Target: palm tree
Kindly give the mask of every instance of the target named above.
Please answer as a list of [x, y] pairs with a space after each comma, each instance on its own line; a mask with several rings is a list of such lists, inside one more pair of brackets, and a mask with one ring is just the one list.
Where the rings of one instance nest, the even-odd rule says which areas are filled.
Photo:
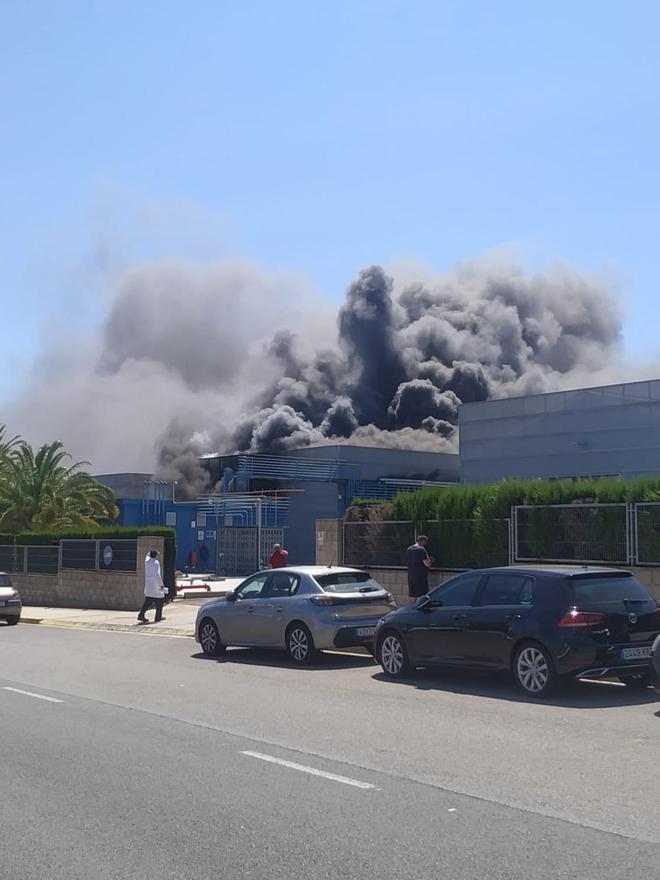
[[22, 531], [54, 531], [66, 528], [95, 528], [100, 520], [114, 520], [118, 515], [114, 494], [83, 470], [87, 462], [67, 463], [72, 458], [60, 442], [44, 445], [36, 453], [28, 443], [15, 440], [2, 459], [0, 467], [0, 531], [14, 533]]

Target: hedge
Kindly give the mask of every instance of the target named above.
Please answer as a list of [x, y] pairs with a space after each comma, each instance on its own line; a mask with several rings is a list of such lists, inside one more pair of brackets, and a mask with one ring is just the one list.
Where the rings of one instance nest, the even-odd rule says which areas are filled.
[[[633, 480], [614, 479], [546, 482], [538, 480], [526, 481], [511, 480], [489, 485], [458, 485], [451, 487], [424, 487], [414, 492], [399, 493], [390, 503], [370, 505], [362, 501], [347, 511], [346, 522], [372, 522], [376, 531], [378, 520], [413, 521], [428, 534], [435, 546], [433, 551], [439, 563], [451, 567], [475, 567], [506, 562], [508, 533], [503, 521], [510, 517], [512, 507], [518, 505], [538, 506], [589, 503], [611, 504], [660, 501], [660, 478], [638, 478]], [[531, 514], [529, 542], [534, 558], [544, 558], [549, 551], [547, 544], [552, 535], [553, 519], [546, 510], [540, 509]], [[601, 508], [592, 517], [594, 533], [605, 548], [613, 546], [621, 534], [621, 513], [616, 508]], [[655, 558], [660, 557], [660, 533], [651, 514], [640, 517], [639, 530], [647, 553]], [[572, 518], [567, 516], [566, 528], [570, 531]]]
[[78, 539], [82, 540], [89, 539], [107, 540], [118, 539], [133, 539], [144, 536], [160, 537], [175, 539], [175, 529], [160, 526], [146, 527], [114, 527], [110, 526], [91, 529], [65, 529], [55, 532], [23, 532], [16, 535], [0, 535], [0, 544], [10, 544], [27, 545], [53, 543], [63, 539]]

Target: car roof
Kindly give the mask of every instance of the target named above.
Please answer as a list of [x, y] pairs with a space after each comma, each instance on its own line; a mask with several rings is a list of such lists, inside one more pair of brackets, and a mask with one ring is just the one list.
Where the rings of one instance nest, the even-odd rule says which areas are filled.
[[327, 575], [341, 573], [350, 573], [363, 572], [363, 570], [355, 567], [333, 566], [328, 566], [304, 565], [302, 566], [289, 566], [264, 570], [267, 571], [286, 571], [298, 574], [306, 574], [314, 577], [322, 575]]
[[600, 566], [570, 564], [556, 565], [549, 565], [517, 565], [496, 567], [482, 570], [484, 572], [513, 572], [534, 575], [541, 574], [545, 576], [566, 577], [583, 577], [587, 574], [594, 576], [598, 575], [609, 576], [619, 576], [628, 577], [632, 575], [630, 570]]

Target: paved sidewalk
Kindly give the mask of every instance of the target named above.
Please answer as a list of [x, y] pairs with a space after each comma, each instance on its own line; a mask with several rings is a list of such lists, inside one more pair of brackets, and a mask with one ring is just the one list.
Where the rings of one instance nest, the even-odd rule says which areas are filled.
[[[178, 598], [163, 608], [164, 620], [160, 623], [140, 624], [137, 620], [137, 610], [128, 612], [112, 610], [79, 609], [27, 606], [23, 607], [21, 622], [53, 626], [134, 632], [140, 634], [156, 634], [187, 637], [194, 637], [194, 624], [199, 607], [214, 597], [207, 596], [197, 599], [186, 599]], [[147, 613], [147, 619], [154, 620], [154, 608]]]

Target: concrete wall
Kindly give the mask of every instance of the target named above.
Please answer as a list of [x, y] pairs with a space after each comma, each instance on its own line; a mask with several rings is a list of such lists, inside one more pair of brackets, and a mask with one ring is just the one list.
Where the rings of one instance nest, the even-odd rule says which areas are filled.
[[144, 564], [147, 553], [153, 548], [159, 551], [162, 563], [164, 548], [163, 537], [138, 537], [137, 558], [137, 572], [90, 571], [74, 569], [62, 569], [58, 575], [47, 575], [16, 573], [12, 575], [12, 580], [19, 591], [24, 605], [35, 605], [51, 607], [88, 608], [134, 611], [138, 610], [143, 601], [144, 589]]

